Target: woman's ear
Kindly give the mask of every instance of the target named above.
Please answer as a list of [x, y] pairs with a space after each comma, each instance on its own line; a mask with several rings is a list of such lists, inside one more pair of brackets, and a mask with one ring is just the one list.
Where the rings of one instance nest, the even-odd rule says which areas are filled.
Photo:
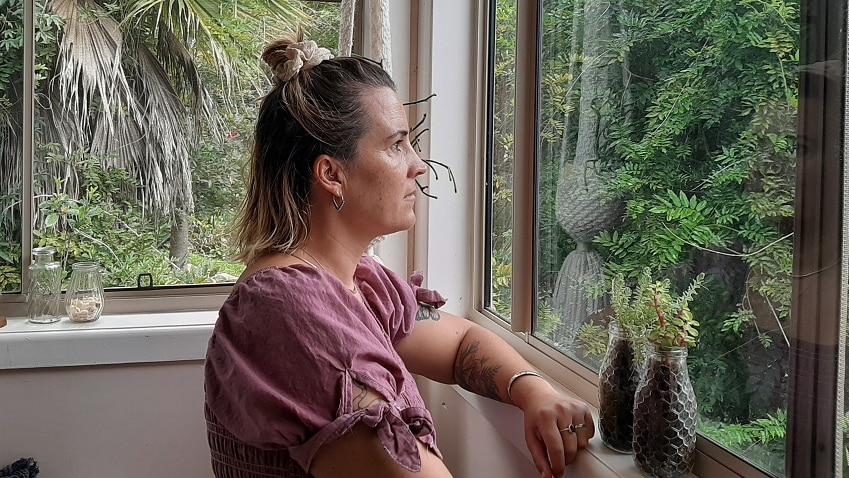
[[315, 161], [313, 170], [317, 186], [334, 196], [343, 196], [343, 192], [345, 183], [344, 166], [342, 162], [326, 154], [322, 154], [317, 157]]

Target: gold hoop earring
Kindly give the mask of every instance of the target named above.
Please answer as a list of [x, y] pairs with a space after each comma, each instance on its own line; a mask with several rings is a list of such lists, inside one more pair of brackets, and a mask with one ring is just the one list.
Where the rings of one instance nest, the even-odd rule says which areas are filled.
[[337, 201], [336, 195], [332, 197], [332, 203], [334, 207], [337, 211], [341, 210], [345, 203], [345, 201], [344, 196], [341, 195], [339, 196], [341, 200], [342, 201], [338, 202]]

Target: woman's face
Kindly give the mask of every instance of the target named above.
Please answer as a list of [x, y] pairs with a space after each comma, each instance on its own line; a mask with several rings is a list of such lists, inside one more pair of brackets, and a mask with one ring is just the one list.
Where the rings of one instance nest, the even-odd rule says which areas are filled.
[[371, 126], [359, 143], [356, 155], [349, 164], [346, 174], [348, 181], [345, 189], [346, 209], [350, 208], [364, 230], [375, 237], [411, 228], [415, 223], [414, 206], [418, 189], [415, 178], [427, 172], [427, 167], [414, 150], [410, 143], [409, 123], [403, 106], [397, 94], [391, 88], [374, 88], [365, 92], [363, 97], [364, 109]]

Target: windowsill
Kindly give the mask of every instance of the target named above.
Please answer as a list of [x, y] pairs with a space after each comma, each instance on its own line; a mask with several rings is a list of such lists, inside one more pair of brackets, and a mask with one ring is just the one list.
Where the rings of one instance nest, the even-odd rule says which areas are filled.
[[[566, 476], [606, 477], [627, 478], [639, 478], [644, 477], [633, 464], [633, 455], [616, 452], [610, 449], [603, 444], [597, 430], [595, 436], [591, 439], [585, 452], [579, 453], [575, 461], [567, 469]], [[475, 395], [457, 386], [451, 387], [471, 406], [492, 423], [502, 436], [531, 461], [531, 456], [524, 439], [523, 415], [519, 410], [511, 406]], [[564, 390], [549, 378], [547, 378], [566, 394], [573, 395], [568, 390]], [[593, 409], [594, 420], [597, 424], [597, 410]], [[692, 474], [687, 476], [691, 478], [696, 478]]]
[[217, 310], [165, 313], [113, 315], [102, 316], [98, 321], [87, 323], [73, 323], [66, 317], [52, 324], [33, 324], [22, 318], [11, 318], [5, 327], [0, 328], [0, 370], [9, 369], [166, 362], [202, 360], [217, 316]]

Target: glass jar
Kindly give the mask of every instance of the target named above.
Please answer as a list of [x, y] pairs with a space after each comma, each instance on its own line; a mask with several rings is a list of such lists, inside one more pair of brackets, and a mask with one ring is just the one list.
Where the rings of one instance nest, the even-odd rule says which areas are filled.
[[609, 344], [599, 374], [598, 396], [599, 400], [599, 412], [598, 427], [602, 442], [610, 448], [627, 454], [633, 451], [633, 415], [634, 399], [639, 379], [639, 367], [634, 343], [628, 339], [616, 321], [612, 320], [609, 325]]
[[680, 478], [688, 475], [695, 461], [698, 413], [696, 397], [688, 373], [687, 360], [688, 350], [683, 347], [657, 347], [649, 357], [645, 372], [641, 378], [635, 397], [633, 433], [634, 463], [643, 474], [655, 478]]
[[79, 262], [72, 265], [71, 277], [66, 294], [66, 308], [69, 318], [72, 322], [89, 322], [97, 320], [101, 315], [104, 304], [104, 293], [99, 264], [92, 262]]
[[61, 317], [61, 284], [63, 271], [60, 262], [54, 260], [55, 248], [51, 247], [40, 247], [32, 249], [33, 261], [29, 268], [29, 287], [27, 297], [28, 320], [33, 323], [46, 324], [59, 321]]

